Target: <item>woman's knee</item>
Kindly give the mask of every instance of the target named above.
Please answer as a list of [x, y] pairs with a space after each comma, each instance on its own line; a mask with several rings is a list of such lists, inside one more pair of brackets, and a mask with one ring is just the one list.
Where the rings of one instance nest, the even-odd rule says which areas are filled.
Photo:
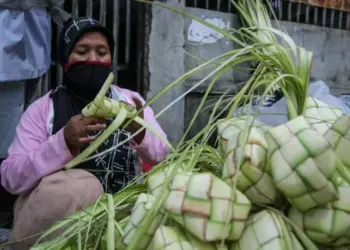
[[[13, 240], [21, 240], [46, 230], [56, 222], [90, 205], [98, 199], [103, 192], [102, 186], [98, 179], [92, 174], [82, 170], [76, 169], [67, 171], [61, 171], [48, 176], [44, 177], [36, 188], [27, 197], [20, 197], [16, 203], [13, 233]], [[33, 244], [37, 237], [15, 245], [20, 249], [20, 245]]]
[[[41, 181], [29, 196], [24, 198], [26, 201], [24, 202], [27, 213], [34, 214], [44, 220], [50, 220], [66, 216], [88, 206], [97, 200], [103, 193], [103, 189], [99, 180], [92, 174], [80, 169], [72, 169], [74, 170], [61, 171], [45, 177]], [[19, 211], [23, 212], [23, 208]]]
[[51, 196], [53, 199], [56, 195], [59, 196], [68, 196], [72, 201], [80, 203], [91, 203], [95, 201], [103, 192], [103, 188], [99, 180], [92, 174], [86, 171], [79, 169], [71, 169], [73, 170], [62, 171], [58, 172], [46, 177], [44, 177], [37, 188], [37, 192], [42, 194], [44, 196]]

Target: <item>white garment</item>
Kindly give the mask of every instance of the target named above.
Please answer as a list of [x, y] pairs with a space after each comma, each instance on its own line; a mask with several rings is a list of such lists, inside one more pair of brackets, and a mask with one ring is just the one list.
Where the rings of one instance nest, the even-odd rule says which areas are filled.
[[45, 74], [49, 70], [51, 62], [51, 19], [46, 9], [33, 9], [24, 11], [0, 8], [0, 82], [15, 81], [38, 78]]

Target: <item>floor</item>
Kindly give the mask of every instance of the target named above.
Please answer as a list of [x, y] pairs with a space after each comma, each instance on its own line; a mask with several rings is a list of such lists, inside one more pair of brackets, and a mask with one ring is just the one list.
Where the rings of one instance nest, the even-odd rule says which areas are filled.
[[9, 241], [10, 236], [11, 232], [10, 229], [6, 228], [2, 228], [5, 227], [6, 222], [8, 222], [9, 214], [7, 213], [0, 212], [0, 246], [0, 250], [2, 250], [5, 248], [1, 247], [1, 245]]
[[8, 229], [4, 229], [0, 228], [0, 250], [5, 250], [5, 247], [3, 246], [1, 246], [9, 241], [11, 231]]

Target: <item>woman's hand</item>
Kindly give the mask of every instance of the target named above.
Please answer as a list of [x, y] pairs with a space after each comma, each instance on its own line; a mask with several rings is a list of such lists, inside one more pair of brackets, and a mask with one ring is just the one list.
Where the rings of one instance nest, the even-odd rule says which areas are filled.
[[[137, 123], [134, 121], [132, 121], [126, 128], [126, 130], [132, 134], [133, 134], [139, 130], [139, 129], [143, 127], [141, 126]], [[143, 129], [140, 133], [135, 136], [134, 138], [137, 143], [137, 144], [141, 144], [144, 138], [145, 134], [145, 129]], [[140, 100], [136, 98], [133, 98], [133, 100], [136, 106], [136, 111], [140, 110], [143, 106]], [[144, 117], [143, 110], [139, 115], [139, 117], [143, 119]], [[122, 102], [129, 105], [128, 103], [121, 101]]]
[[85, 117], [80, 114], [79, 115], [73, 116], [68, 122], [64, 129], [64, 136], [67, 146], [72, 154], [74, 156], [80, 153], [81, 148], [88, 143], [94, 141], [96, 138], [96, 136], [88, 136], [88, 133], [92, 132], [101, 131], [106, 128], [105, 120], [101, 118], [91, 117]]

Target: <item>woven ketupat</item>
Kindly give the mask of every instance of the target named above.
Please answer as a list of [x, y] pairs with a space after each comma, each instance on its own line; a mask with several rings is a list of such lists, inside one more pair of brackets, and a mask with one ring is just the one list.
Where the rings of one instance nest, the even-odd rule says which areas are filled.
[[282, 250], [289, 249], [285, 243], [289, 241], [293, 250], [302, 250], [304, 249], [298, 240], [292, 232], [287, 229], [287, 226], [281, 217], [281, 216], [271, 211], [265, 210], [255, 214], [250, 217], [240, 239], [236, 242], [232, 244], [230, 250], [263, 250], [280, 249]]
[[240, 236], [246, 221], [251, 207], [251, 203], [242, 193], [237, 190], [234, 192], [233, 188], [223, 181], [211, 173], [179, 173], [174, 178], [170, 186], [170, 192], [168, 197], [164, 204], [165, 210], [169, 212], [171, 216], [187, 230], [201, 240], [206, 242], [226, 239], [237, 240]]
[[[155, 233], [155, 234], [150, 247], [150, 250], [168, 250], [172, 249], [187, 250], [217, 250], [217, 249], [214, 243], [202, 242], [193, 236], [178, 228], [174, 227], [164, 226], [160, 226]], [[226, 247], [219, 250], [226, 250]]]
[[335, 155], [331, 146], [321, 134], [311, 129], [302, 115], [284, 124], [273, 128], [267, 132], [269, 161], [272, 175], [277, 187], [290, 202], [300, 211], [305, 211], [309, 209], [338, 199], [338, 191], [335, 185], [331, 181], [336, 173], [335, 160]]
[[[148, 210], [151, 208], [155, 200], [154, 196], [147, 194], [143, 193], [139, 195], [139, 196], [133, 208], [129, 223], [127, 225], [124, 230], [125, 234], [123, 237], [123, 244], [129, 245], [133, 238], [137, 228], [141, 223]], [[162, 220], [162, 214], [158, 214], [152, 221], [152, 223], [148, 226], [146, 234], [143, 237], [142, 241], [140, 241], [138, 249], [146, 249], [151, 241], [154, 233], [159, 226]]]
[[343, 164], [349, 168], [350, 168], [350, 155], [349, 151], [350, 145], [350, 116], [349, 116], [343, 115], [345, 116], [340, 117], [325, 134], [324, 136], [331, 144], [333, 148], [335, 153], [339, 158]]
[[350, 225], [350, 187], [339, 187], [339, 200], [333, 202], [326, 205], [314, 208], [302, 213], [292, 207], [289, 213], [289, 218], [292, 222], [306, 233], [310, 239], [317, 243], [335, 246], [348, 245], [350, 244], [350, 231], [349, 233]]
[[343, 114], [342, 110], [333, 107], [327, 104], [312, 97], [308, 97], [307, 99], [306, 106], [304, 113], [305, 119], [311, 126], [313, 128], [317, 131], [323, 134], [328, 130], [337, 119], [343, 115]]
[[267, 143], [264, 136], [264, 132], [258, 128], [252, 127], [248, 130], [244, 130], [232, 135], [230, 139], [227, 142], [227, 152], [224, 157], [226, 157], [222, 176], [223, 180], [232, 185], [237, 179], [237, 188], [247, 196], [253, 203], [266, 204], [272, 204], [275, 202], [277, 195], [276, 188], [272, 179], [266, 171], [267, 149]]

